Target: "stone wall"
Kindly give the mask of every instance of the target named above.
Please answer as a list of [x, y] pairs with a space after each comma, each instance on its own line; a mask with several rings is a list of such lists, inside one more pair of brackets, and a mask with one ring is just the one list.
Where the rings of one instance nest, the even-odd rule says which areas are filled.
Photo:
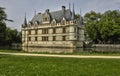
[[[60, 23], [57, 23], [57, 24], [53, 26], [50, 24], [38, 25], [34, 25], [34, 28], [33, 26], [25, 28], [22, 28], [22, 46], [27, 47], [25, 46], [32, 47], [67, 47], [71, 48], [78, 47], [83, 47], [83, 43], [84, 39], [83, 35], [84, 33], [84, 29], [79, 26], [79, 25], [73, 23], [75, 22], [71, 21], [68, 21], [70, 22], [66, 22], [66, 25], [60, 25]], [[47, 37], [48, 38], [47, 41], [43, 41], [43, 37]], [[44, 30], [42, 29], [44, 29], [48, 30], [44, 33], [43, 34]], [[53, 36], [55, 36], [55, 40], [53, 40]], [[55, 32], [53, 31], [55, 28]], [[37, 41], [36, 39], [37, 37]]]

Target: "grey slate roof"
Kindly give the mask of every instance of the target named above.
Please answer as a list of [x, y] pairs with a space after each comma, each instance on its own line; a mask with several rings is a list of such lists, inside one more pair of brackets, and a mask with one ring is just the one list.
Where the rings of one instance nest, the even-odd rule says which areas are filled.
[[38, 14], [36, 15], [35, 15], [31, 21], [33, 24], [36, 20], [37, 21], [41, 23], [42, 19], [42, 14]]
[[[70, 9], [66, 9], [64, 13], [62, 10], [51, 12], [49, 12], [50, 15], [52, 19], [54, 19], [58, 22], [60, 22], [63, 18], [63, 17], [67, 20], [71, 20], [72, 14], [71, 10]], [[35, 15], [31, 21], [31, 22], [35, 23], [33, 22], [38, 21], [40, 24], [42, 21], [42, 16], [44, 13], [41, 14], [37, 13], [39, 14]]]

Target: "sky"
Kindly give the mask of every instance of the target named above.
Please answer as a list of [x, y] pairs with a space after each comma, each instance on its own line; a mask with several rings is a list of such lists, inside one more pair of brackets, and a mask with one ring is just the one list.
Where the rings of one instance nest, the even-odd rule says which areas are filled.
[[0, 0], [0, 7], [3, 7], [7, 8], [5, 10], [7, 14], [8, 19], [11, 19], [15, 21], [13, 22], [6, 22], [8, 27], [10, 27], [14, 29], [18, 29], [20, 32], [21, 28], [21, 24], [22, 25], [24, 21], [25, 13], [26, 13], [27, 20], [28, 22], [34, 17], [35, 13], [36, 10], [36, 13], [44, 13], [46, 9], [50, 9], [50, 11], [52, 11], [61, 10], [61, 6], [66, 6], [66, 8], [69, 8], [69, 3], [71, 3], [71, 10], [72, 8], [72, 4], [74, 3], [75, 10], [76, 14], [80, 12], [81, 9], [82, 15], [84, 15], [86, 13], [91, 11], [92, 10], [97, 12], [101, 12], [102, 13], [108, 10], [120, 10], [120, 0]]

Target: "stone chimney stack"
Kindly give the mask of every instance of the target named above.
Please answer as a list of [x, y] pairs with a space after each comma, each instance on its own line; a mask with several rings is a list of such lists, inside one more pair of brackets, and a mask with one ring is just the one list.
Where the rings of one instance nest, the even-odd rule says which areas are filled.
[[49, 9], [46, 9], [46, 13], [49, 13]]
[[62, 11], [65, 12], [66, 8], [65, 6], [62, 6]]

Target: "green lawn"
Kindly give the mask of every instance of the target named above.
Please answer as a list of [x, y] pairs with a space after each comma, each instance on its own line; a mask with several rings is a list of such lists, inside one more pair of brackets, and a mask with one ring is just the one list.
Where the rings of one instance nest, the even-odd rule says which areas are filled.
[[4, 55], [0, 55], [0, 76], [120, 76], [120, 59], [83, 59], [67, 58], [60, 58], [44, 57], [35, 57], [19, 56]]
[[20, 50], [1, 50], [0, 48], [0, 52], [5, 52], [16, 53], [24, 53], [24, 51]]
[[41, 52], [26, 52], [22, 50], [0, 50], [0, 52], [6, 52], [10, 53], [8, 52], [13, 53], [28, 53], [41, 54], [52, 54], [65, 55], [101, 55], [114, 56], [120, 56], [120, 52], [98, 52], [92, 51], [88, 52], [90, 51], [85, 52], [87, 51], [82, 51], [71, 53], [55, 53]]

